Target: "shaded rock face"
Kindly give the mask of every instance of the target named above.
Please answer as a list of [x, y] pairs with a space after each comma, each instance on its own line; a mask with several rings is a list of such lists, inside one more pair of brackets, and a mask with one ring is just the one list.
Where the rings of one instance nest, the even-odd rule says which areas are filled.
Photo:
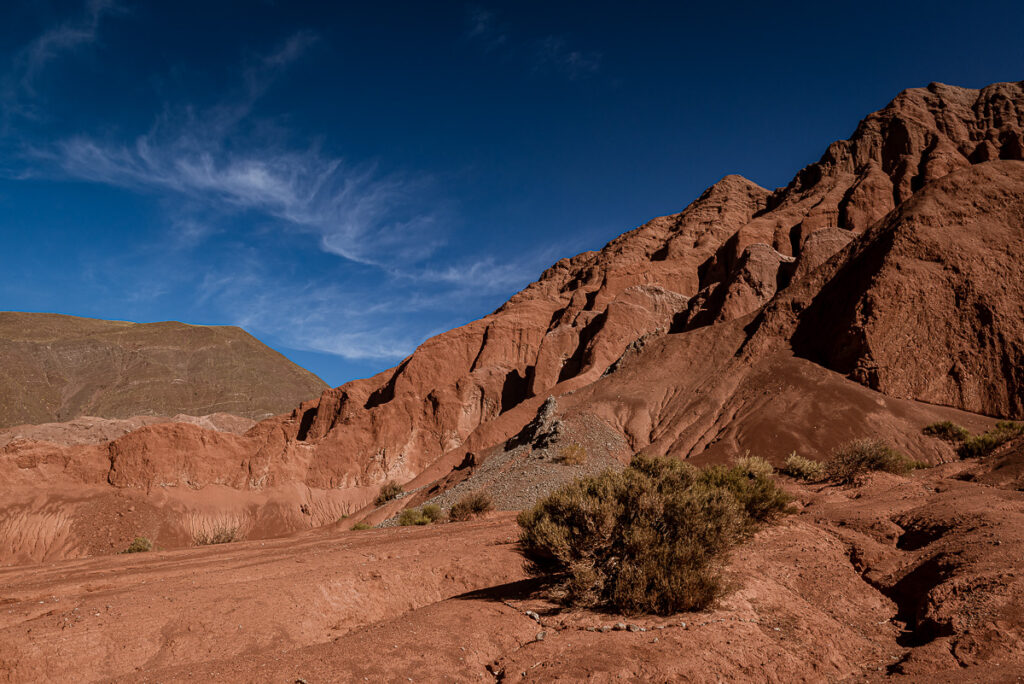
[[142, 324], [33, 313], [0, 312], [0, 427], [65, 421], [82, 416], [121, 418], [144, 415], [171, 416], [179, 413], [198, 416], [221, 412], [259, 419], [290, 410], [296, 403], [315, 396], [327, 386], [319, 379], [238, 328], [226, 326], [194, 326], [173, 322]]
[[[919, 191], [827, 270], [829, 279], [806, 305], [792, 339], [795, 351], [885, 394], [947, 405], [996, 416], [1024, 417], [1024, 162], [994, 161], [955, 172]], [[803, 306], [805, 302], [794, 298], [788, 303]]]

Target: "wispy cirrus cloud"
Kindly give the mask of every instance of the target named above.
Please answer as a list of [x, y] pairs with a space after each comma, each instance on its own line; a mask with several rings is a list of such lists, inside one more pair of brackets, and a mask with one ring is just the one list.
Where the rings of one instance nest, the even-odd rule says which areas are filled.
[[[95, 254], [83, 267], [82, 281], [90, 290], [128, 312], [172, 309], [196, 322], [233, 322], [278, 345], [373, 363], [399, 361], [428, 336], [467, 321], [533, 280], [554, 255], [517, 253], [506, 260], [475, 254], [473, 244], [446, 245], [448, 209], [435, 181], [424, 174], [385, 172], [372, 162], [350, 162], [320, 141], [301, 142], [276, 119], [265, 118], [262, 104], [283, 77], [317, 52], [320, 39], [310, 31], [293, 33], [263, 56], [251, 57], [236, 69], [233, 88], [201, 101], [190, 90], [177, 99], [165, 99], [145, 130], [122, 131], [115, 120], [98, 128], [62, 126], [77, 133], [60, 137], [30, 117], [20, 117], [15, 130], [21, 165], [5, 175], [15, 178], [67, 179], [105, 185], [155, 197], [161, 216], [144, 238], [110, 254]], [[103, 18], [119, 9], [110, 2], [93, 1], [79, 19], [50, 28], [22, 50], [19, 71], [2, 83], [16, 83], [19, 96], [37, 95], [20, 83], [39, 84], [38, 102], [52, 95], [40, 74], [57, 60], [98, 41]], [[507, 39], [490, 14], [478, 16], [475, 38], [502, 47]]]
[[90, 0], [86, 4], [82, 15], [46, 30], [26, 46], [15, 58], [15, 73], [19, 76], [20, 85], [31, 93], [34, 89], [34, 82], [47, 65], [63, 54], [93, 43], [97, 41], [100, 23], [104, 15], [118, 11], [118, 4], [113, 0]]
[[565, 39], [557, 36], [546, 36], [538, 42], [535, 51], [538, 69], [553, 68], [561, 72], [570, 79], [575, 79], [598, 72], [600, 68], [601, 60], [600, 53], [569, 48]]
[[496, 49], [506, 44], [508, 39], [506, 35], [498, 25], [495, 14], [491, 11], [478, 6], [469, 6], [467, 12], [467, 26], [465, 35], [470, 39], [481, 44], [487, 49]]
[[273, 83], [317, 41], [314, 35], [303, 32], [290, 37], [282, 46], [244, 71], [240, 87], [221, 101], [202, 109], [189, 104], [166, 108], [150, 129], [129, 143], [81, 135], [59, 140], [45, 147], [32, 147], [29, 154], [65, 177], [126, 188], [178, 194], [196, 205], [227, 210], [260, 212], [302, 231], [316, 235], [322, 250], [361, 263], [381, 265], [415, 261], [428, 255], [440, 244], [437, 207], [427, 207], [423, 197], [430, 187], [429, 178], [379, 174], [373, 163], [353, 165], [313, 147], [295, 149], [266, 131], [254, 140], [244, 125], [255, 105]]
[[510, 39], [510, 32], [500, 21], [495, 12], [477, 5], [471, 5], [467, 7], [465, 37], [482, 46], [488, 52], [503, 50], [509, 55], [533, 65], [533, 69], [539, 71], [554, 71], [572, 80], [595, 74], [600, 70], [602, 56], [599, 52], [582, 50], [571, 46], [566, 38], [558, 35], [548, 35], [538, 39], [524, 39], [520, 41]]
[[113, 0], [88, 0], [79, 15], [46, 29], [13, 55], [9, 68], [0, 79], [0, 133], [7, 133], [18, 119], [34, 120], [43, 116], [38, 101], [37, 82], [47, 67], [60, 58], [92, 45], [98, 42], [101, 22], [105, 16], [123, 11], [119, 4]]

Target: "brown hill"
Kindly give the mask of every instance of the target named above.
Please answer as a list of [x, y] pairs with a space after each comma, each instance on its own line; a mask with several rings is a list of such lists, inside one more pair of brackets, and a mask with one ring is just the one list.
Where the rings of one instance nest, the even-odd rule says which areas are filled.
[[192, 415], [227, 413], [259, 419], [283, 412], [323, 390], [326, 384], [238, 328], [225, 326], [195, 326], [172, 322], [142, 324], [33, 313], [0, 312], [0, 384], [5, 389], [0, 399], [0, 427], [65, 421], [82, 416], [125, 418], [140, 415], [170, 416], [180, 413]]

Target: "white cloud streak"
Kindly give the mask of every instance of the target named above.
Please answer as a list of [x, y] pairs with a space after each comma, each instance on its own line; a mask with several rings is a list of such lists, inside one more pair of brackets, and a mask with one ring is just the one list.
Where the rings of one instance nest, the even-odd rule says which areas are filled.
[[[167, 106], [148, 131], [129, 140], [82, 134], [28, 149], [30, 166], [20, 177], [57, 176], [151, 193], [172, 201], [171, 231], [164, 245], [146, 244], [133, 255], [111, 255], [110, 267], [94, 269], [94, 284], [117, 297], [147, 301], [189, 293], [197, 310], [223, 312], [225, 319], [291, 348], [333, 354], [350, 359], [393, 362], [405, 357], [429, 334], [436, 333], [439, 319], [460, 321], [488, 298], [525, 286], [548, 262], [543, 254], [502, 262], [493, 258], [473, 259], [462, 246], [451, 255], [438, 250], [445, 238], [430, 179], [381, 173], [372, 165], [351, 165], [317, 147], [295, 148], [281, 131], [271, 131], [253, 116], [255, 106], [279, 77], [318, 42], [314, 34], [299, 32], [241, 71], [238, 88], [210, 106]], [[314, 236], [319, 250], [374, 267], [375, 276], [357, 284], [332, 282], [324, 269], [317, 275], [281, 273], [275, 257], [243, 241], [223, 254], [198, 256], [201, 244], [226, 231], [220, 219], [252, 212], [276, 226]], [[89, 3], [84, 19], [48, 30], [21, 52], [20, 91], [24, 92], [56, 58], [96, 41], [102, 17], [117, 9], [110, 1]], [[502, 46], [505, 35], [494, 28], [493, 16], [484, 13], [472, 30]]]
[[315, 235], [324, 251], [361, 263], [380, 265], [411, 262], [426, 257], [440, 244], [437, 216], [419, 198], [429, 187], [427, 179], [378, 174], [373, 165], [349, 166], [340, 158], [322, 154], [318, 149], [290, 150], [274, 139], [246, 140], [241, 131], [255, 104], [272, 83], [316, 42], [315, 36], [304, 32], [291, 37], [279, 49], [244, 72], [241, 90], [211, 107], [202, 110], [189, 106], [168, 109], [147, 133], [126, 144], [81, 135], [58, 141], [50, 147], [31, 150], [35, 158], [49, 162], [67, 177], [126, 188], [175, 193], [212, 208], [260, 212]]
[[100, 25], [105, 16], [123, 11], [114, 0], [88, 0], [80, 16], [47, 29], [13, 55], [9, 69], [0, 79], [0, 134], [8, 134], [18, 120], [37, 120], [43, 117], [43, 111], [38, 103], [37, 82], [47, 67], [64, 55], [71, 54], [98, 42]]
[[19, 68], [21, 85], [29, 92], [34, 92], [34, 82], [46, 66], [62, 54], [96, 42], [101, 19], [106, 14], [117, 11], [118, 7], [113, 0], [91, 0], [86, 3], [84, 15], [76, 20], [63, 23], [44, 32], [23, 49], [16, 59]]

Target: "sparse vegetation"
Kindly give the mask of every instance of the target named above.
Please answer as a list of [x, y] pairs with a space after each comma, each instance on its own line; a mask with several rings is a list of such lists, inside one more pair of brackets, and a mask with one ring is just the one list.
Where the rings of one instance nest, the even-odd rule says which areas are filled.
[[432, 522], [436, 522], [444, 516], [441, 507], [436, 504], [426, 504], [421, 509], [422, 514]]
[[398, 516], [398, 524], [401, 526], [426, 525], [431, 522], [427, 517], [423, 515], [421, 511], [417, 509], [403, 509]]
[[743, 456], [736, 459], [735, 464], [736, 467], [752, 475], [758, 476], [758, 475], [767, 477], [774, 474], [775, 469], [766, 459], [757, 456], [753, 456], [747, 451]]
[[372, 526], [364, 522], [358, 522], [350, 528], [354, 531], [359, 531], [372, 529]]
[[398, 518], [398, 524], [402, 526], [419, 525], [427, 525], [438, 521], [442, 516], [442, 512], [440, 506], [433, 504], [428, 504], [418, 509], [406, 509], [401, 512]]
[[135, 537], [131, 543], [122, 553], [128, 554], [131, 553], [148, 552], [154, 549], [151, 541], [147, 538], [139, 536], [141, 537]]
[[852, 441], [842, 445], [834, 450], [825, 465], [827, 479], [843, 484], [855, 483], [869, 471], [882, 471], [902, 475], [916, 468], [927, 467], [927, 464], [915, 461], [896, 451], [883, 441], [878, 439], [866, 438]]
[[559, 462], [566, 465], [583, 465], [587, 459], [587, 452], [585, 447], [578, 443], [574, 443], [561, 448], [559, 456]]
[[205, 530], [197, 532], [193, 537], [194, 544], [198, 546], [221, 544], [234, 542], [240, 540], [239, 528], [231, 526], [220, 526], [208, 531]]
[[825, 478], [825, 466], [822, 462], [801, 456], [793, 451], [784, 462], [781, 472], [794, 478], [810, 482], [816, 482]]
[[970, 438], [970, 432], [965, 428], [948, 420], [929, 424], [921, 430], [924, 435], [931, 436], [950, 442], [963, 442]]
[[475, 517], [478, 517], [492, 508], [492, 502], [488, 494], [482, 491], [477, 491], [466, 495], [459, 499], [451, 508], [449, 512], [449, 519], [452, 521], [465, 521]]
[[962, 458], [972, 458], [984, 456], [1008, 441], [1024, 433], [1024, 424], [1017, 423], [1010, 421], [999, 421], [992, 430], [977, 436], [968, 436], [957, 449], [958, 455]]
[[374, 501], [375, 505], [380, 506], [400, 496], [404, 491], [402, 486], [396, 481], [391, 480], [384, 483]]
[[624, 471], [607, 470], [597, 476], [579, 479], [559, 489], [519, 515], [520, 547], [532, 575], [549, 577], [556, 582], [555, 596], [570, 605], [607, 605], [624, 612], [665, 614], [704, 608], [722, 592], [721, 568], [727, 552], [759, 526], [787, 509], [789, 499], [761, 469], [740, 466], [697, 469], [674, 458], [637, 456]]

